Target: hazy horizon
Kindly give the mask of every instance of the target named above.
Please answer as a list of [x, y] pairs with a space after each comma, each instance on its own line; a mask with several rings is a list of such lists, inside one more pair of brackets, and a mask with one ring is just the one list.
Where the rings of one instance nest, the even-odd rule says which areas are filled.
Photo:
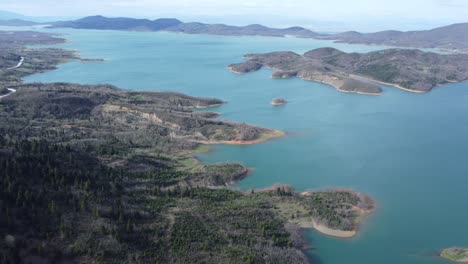
[[195, 4], [187, 0], [174, 0], [169, 3], [156, 1], [104, 0], [97, 3], [90, 0], [75, 1], [65, 0], [60, 2], [53, 0], [24, 0], [19, 3], [15, 0], [3, 0], [0, 4], [0, 10], [18, 13], [26, 16], [41, 17], [83, 17], [93, 15], [136, 17], [153, 19], [163, 17], [172, 17], [181, 19], [187, 22], [196, 21], [211, 23], [227, 23], [237, 25], [257, 23], [276, 27], [301, 26], [320, 31], [340, 31], [349, 30], [372, 31], [391, 29], [402, 30], [415, 30], [426, 29], [456, 23], [466, 22], [468, 15], [468, 2], [461, 0], [415, 0], [409, 1], [395, 0], [390, 3], [382, 1], [359, 0], [351, 2], [339, 0], [330, 0], [325, 2], [300, 0], [290, 1], [286, 3], [278, 1], [254, 0], [240, 2], [204, 0], [199, 1]]

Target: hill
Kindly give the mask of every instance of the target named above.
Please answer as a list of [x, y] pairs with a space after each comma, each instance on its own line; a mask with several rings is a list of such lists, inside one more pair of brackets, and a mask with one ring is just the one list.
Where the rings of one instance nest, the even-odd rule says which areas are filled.
[[273, 78], [286, 78], [297, 77], [307, 80], [319, 81], [333, 86], [341, 91], [371, 94], [381, 94], [381, 89], [377, 85], [369, 84], [365, 79], [390, 85], [412, 92], [427, 92], [436, 86], [454, 82], [468, 81], [468, 55], [445, 55], [417, 50], [399, 49], [390, 49], [362, 54], [358, 53], [346, 53], [333, 48], [320, 48], [301, 55], [291, 52], [277, 52], [262, 54], [249, 54], [244, 56], [249, 60], [243, 63], [228, 65], [230, 70], [237, 73], [246, 73], [258, 70], [263, 66], [274, 69]]
[[21, 15], [22, 14], [6, 11], [0, 10], [0, 20], [4, 20], [19, 19], [25, 19], [26, 17], [27, 16]]
[[468, 27], [468, 23], [460, 23], [428, 30], [420, 31], [410, 31], [406, 32], [398, 31], [386, 31], [364, 34], [366, 33], [349, 32], [328, 36], [324, 38], [338, 40], [338, 42], [353, 43], [371, 44], [395, 46], [406, 47], [429, 48], [435, 48], [456, 51], [467, 51], [468, 49]]
[[21, 19], [9, 19], [7, 20], [0, 20], [0, 26], [29, 26], [40, 25], [41, 23], [30, 21], [25, 20]]

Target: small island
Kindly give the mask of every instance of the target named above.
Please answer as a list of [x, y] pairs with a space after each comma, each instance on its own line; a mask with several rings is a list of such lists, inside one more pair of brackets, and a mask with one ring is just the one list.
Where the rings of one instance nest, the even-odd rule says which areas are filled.
[[284, 105], [288, 103], [287, 100], [286, 100], [283, 98], [276, 98], [272, 100], [271, 104], [274, 106], [279, 106]]
[[244, 56], [248, 61], [227, 66], [233, 72], [241, 74], [257, 71], [263, 67], [273, 69], [272, 78], [291, 78], [296, 77], [306, 80], [324, 83], [334, 87], [341, 92], [375, 95], [381, 95], [382, 89], [378, 84], [389, 85], [409, 92], [422, 93], [431, 91], [434, 87], [450, 83], [468, 81], [468, 55], [447, 55], [417, 50], [399, 49], [391, 49], [366, 53], [346, 53], [333, 48], [319, 48], [300, 55], [293, 52], [284, 51], [261, 54], [248, 54]]
[[454, 262], [463, 263], [468, 263], [468, 248], [462, 248], [455, 247], [451, 248], [448, 248], [443, 250], [440, 255], [443, 258]]

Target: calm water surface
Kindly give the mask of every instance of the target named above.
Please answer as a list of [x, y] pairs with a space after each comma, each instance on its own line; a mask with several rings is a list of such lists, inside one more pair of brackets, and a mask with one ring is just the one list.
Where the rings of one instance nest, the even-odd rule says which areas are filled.
[[[446, 263], [434, 256], [439, 249], [453, 245], [468, 246], [468, 138], [468, 84], [454, 84], [438, 88], [427, 94], [414, 94], [383, 86], [384, 94], [378, 97], [339, 93], [329, 86], [297, 79], [285, 80], [273, 80], [269, 78], [271, 71], [265, 70], [242, 76], [233, 74], [226, 70], [226, 65], [241, 61], [245, 53], [291, 50], [301, 53], [317, 47], [332, 46], [347, 51], [366, 52], [384, 47], [350, 45], [306, 39], [255, 37], [227, 37], [162, 33], [140, 33], [107, 31], [53, 30], [64, 34], [72, 42], [62, 47], [79, 50], [82, 58], [104, 58], [110, 61], [98, 63], [71, 62], [60, 66], [58, 70], [28, 77], [27, 81], [55, 82], [60, 81], [90, 84], [109, 83], [123, 88], [142, 90], [173, 90], [199, 96], [217, 97], [229, 101], [227, 105], [214, 109], [222, 114], [221, 118], [279, 129], [289, 132], [287, 137], [254, 146], [217, 146], [213, 152], [199, 156], [205, 162], [240, 161], [255, 170], [250, 176], [235, 187], [243, 189], [259, 188], [278, 183], [290, 184], [298, 190], [317, 189], [340, 187], [351, 188], [371, 195], [378, 203], [378, 211], [367, 219], [358, 237], [347, 240], [334, 239], [308, 230], [306, 236], [316, 249], [310, 254], [315, 263], [336, 264], [393, 264]], [[290, 101], [289, 105], [274, 108], [269, 103], [273, 97], [283, 97]]]

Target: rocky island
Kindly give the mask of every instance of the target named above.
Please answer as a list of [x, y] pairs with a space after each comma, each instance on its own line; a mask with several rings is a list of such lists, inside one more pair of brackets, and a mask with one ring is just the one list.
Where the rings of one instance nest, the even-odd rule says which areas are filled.
[[455, 248], [448, 248], [443, 250], [440, 255], [443, 258], [454, 262], [463, 263], [468, 263], [468, 248], [459, 248], [453, 247]]
[[333, 190], [300, 194], [290, 188], [282, 187], [244, 192], [223, 188], [247, 177], [248, 169], [240, 163], [201, 164], [191, 154], [206, 150], [205, 144], [252, 144], [283, 135], [280, 131], [216, 119], [217, 114], [193, 109], [222, 104], [220, 99], [194, 97], [172, 92], [143, 92], [122, 90], [109, 85], [82, 85], [70, 83], [23, 83], [22, 76], [54, 69], [60, 63], [80, 59], [74, 52], [60, 49], [35, 49], [24, 46], [34, 44], [34, 38], [40, 43], [59, 43], [65, 40], [46, 34], [30, 32], [10, 33], [2, 35], [13, 40], [0, 49], [0, 64], [11, 67], [18, 63], [18, 58], [26, 57], [21, 67], [7, 70], [0, 68], [0, 86], [17, 91], [0, 100], [0, 171], [7, 172], [0, 176], [0, 225], [0, 263], [42, 262], [69, 263], [120, 263], [124, 258], [139, 263], [309, 263], [304, 251], [305, 244], [300, 234], [300, 227], [310, 227], [331, 235], [354, 234], [359, 227], [362, 211], [373, 208], [367, 197], [351, 191]]
[[376, 83], [394, 86], [403, 90], [418, 93], [428, 92], [436, 86], [454, 82], [463, 82], [468, 80], [468, 55], [445, 55], [417, 50], [397, 49], [392, 49], [366, 53], [346, 53], [333, 48], [319, 48], [300, 55], [293, 52], [275, 52], [263, 54], [245, 54], [246, 62], [228, 65], [228, 68], [237, 73], [246, 73], [258, 70], [263, 66], [275, 70], [271, 78], [288, 78], [297, 77], [308, 80], [321, 82], [333, 86], [339, 91], [375, 95], [381, 94], [382, 90]]
[[281, 98], [276, 98], [272, 100], [271, 104], [274, 106], [279, 106], [284, 105], [288, 103], [286, 100], [287, 99]]

